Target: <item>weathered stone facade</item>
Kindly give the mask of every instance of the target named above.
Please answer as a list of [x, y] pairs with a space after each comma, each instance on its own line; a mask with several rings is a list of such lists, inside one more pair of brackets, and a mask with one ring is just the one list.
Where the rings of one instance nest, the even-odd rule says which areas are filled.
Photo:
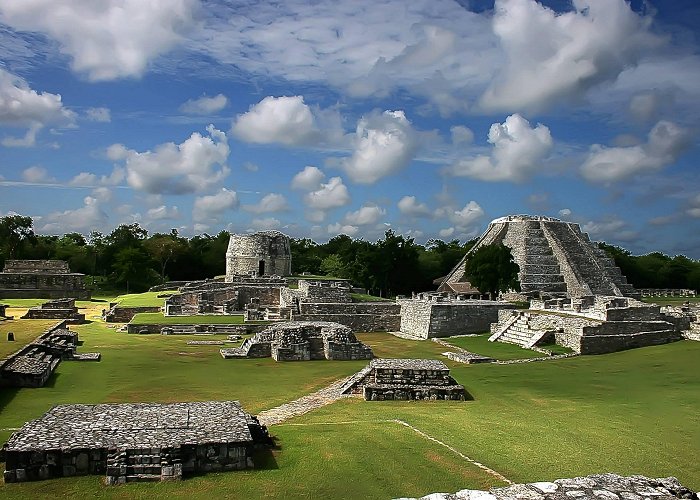
[[162, 308], [159, 306], [146, 306], [124, 307], [118, 305], [120, 304], [110, 304], [110, 310], [103, 310], [103, 321], [110, 323], [128, 323], [137, 314], [141, 313], [160, 312]]
[[336, 323], [326, 322], [298, 322], [294, 321], [275, 324], [266, 328], [252, 337], [245, 340], [239, 348], [221, 349], [221, 355], [225, 358], [248, 358], [271, 357], [277, 361], [304, 361], [324, 359], [333, 360], [347, 360], [372, 359], [372, 353], [371, 348], [358, 341], [350, 328]]
[[182, 479], [183, 474], [214, 471], [239, 470], [254, 467], [252, 452], [255, 446], [271, 444], [266, 428], [258, 423], [257, 418], [243, 411], [238, 401], [210, 401], [204, 402], [159, 404], [148, 403], [83, 405], [56, 405], [39, 419], [28, 422], [18, 431], [14, 433], [3, 447], [6, 461], [5, 482], [19, 482], [91, 474], [106, 474], [106, 484], [118, 484], [133, 481], [161, 481]]
[[77, 354], [78, 334], [67, 329], [66, 322], [62, 321], [50, 328], [31, 343], [22, 347], [15, 353], [0, 361], [0, 386], [23, 387], [42, 387], [62, 360], [76, 360], [99, 361], [100, 357], [99, 353]]
[[[698, 495], [684, 486], [674, 477], [653, 479], [643, 476], [624, 476], [608, 473], [568, 479], [558, 479], [552, 482], [538, 482], [526, 484], [514, 484], [506, 487], [492, 488], [488, 491], [476, 490], [462, 490], [453, 494], [445, 493], [435, 493], [422, 497], [418, 500], [511, 500], [515, 499], [540, 500], [600, 499], [615, 500], [670, 500], [681, 499], [698, 500]], [[415, 499], [401, 498], [396, 500], [417, 500]]]
[[499, 315], [499, 321], [491, 326], [492, 335], [489, 340], [513, 343], [526, 347], [531, 347], [543, 342], [554, 339], [557, 344], [567, 347], [580, 354], [600, 354], [638, 347], [661, 344], [681, 340], [681, 334], [669, 317], [661, 313], [659, 306], [646, 304], [631, 298], [596, 296], [575, 299], [533, 300], [528, 311], [502, 311]]
[[588, 235], [582, 232], [578, 224], [561, 221], [553, 218], [540, 216], [514, 215], [494, 220], [476, 244], [447, 276], [438, 289], [447, 291], [448, 284], [463, 282], [466, 261], [470, 255], [483, 246], [500, 242], [511, 249], [514, 260], [520, 267], [519, 276], [521, 292], [503, 295], [510, 300], [526, 300], [531, 297], [546, 296], [577, 297], [596, 295], [639, 297], [639, 295], [627, 281], [610, 257], [589, 240]]
[[405, 334], [425, 339], [473, 333], [482, 333], [490, 330], [490, 325], [498, 320], [498, 311], [505, 309], [515, 309], [514, 305], [509, 302], [481, 300], [473, 300], [443, 293], [421, 293], [409, 298], [396, 300], [400, 306], [400, 331]]
[[291, 274], [291, 254], [289, 237], [278, 231], [266, 231], [250, 234], [231, 234], [228, 249], [226, 255], [226, 282], [233, 281], [234, 277], [242, 275], [267, 276], [287, 276]]
[[365, 368], [350, 378], [341, 389], [343, 394], [362, 394], [367, 401], [386, 400], [466, 400], [466, 392], [464, 387], [456, 382], [449, 374], [449, 369], [442, 361], [426, 359], [373, 359]]
[[63, 261], [53, 260], [7, 260], [0, 276], [0, 297], [7, 298], [57, 298], [74, 297], [78, 299], [89, 300], [91, 295], [89, 290], [85, 289], [84, 275], [79, 273], [71, 273], [67, 263]]
[[68, 323], [77, 324], [85, 323], [85, 315], [78, 312], [78, 308], [75, 305], [75, 299], [71, 298], [66, 298], [62, 299], [55, 299], [44, 303], [40, 306], [28, 309], [27, 313], [21, 319], [51, 319], [64, 320]]

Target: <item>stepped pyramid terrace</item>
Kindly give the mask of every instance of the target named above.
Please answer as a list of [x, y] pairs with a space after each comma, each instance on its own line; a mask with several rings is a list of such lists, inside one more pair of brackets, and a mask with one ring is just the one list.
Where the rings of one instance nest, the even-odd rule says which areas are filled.
[[520, 266], [519, 277], [521, 292], [506, 294], [506, 299], [526, 300], [532, 297], [546, 296], [559, 297], [580, 297], [597, 295], [639, 297], [638, 292], [629, 284], [611, 258], [582, 232], [578, 224], [542, 216], [512, 215], [493, 220], [474, 246], [445, 278], [437, 291], [449, 291], [465, 282], [464, 274], [466, 262], [473, 253], [483, 246], [501, 243], [510, 248], [514, 261]]

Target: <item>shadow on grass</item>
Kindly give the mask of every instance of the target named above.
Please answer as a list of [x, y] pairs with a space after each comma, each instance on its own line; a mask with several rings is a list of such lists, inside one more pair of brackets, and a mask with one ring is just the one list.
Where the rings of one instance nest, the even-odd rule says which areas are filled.
[[465, 388], [465, 401], [474, 401], [475, 399], [473, 395]]
[[5, 407], [12, 401], [19, 391], [20, 388], [14, 387], [2, 387], [0, 390], [0, 411], [4, 410]]
[[43, 387], [53, 388], [56, 384], [56, 380], [62, 375], [54, 371], [47, 381], [44, 385]]

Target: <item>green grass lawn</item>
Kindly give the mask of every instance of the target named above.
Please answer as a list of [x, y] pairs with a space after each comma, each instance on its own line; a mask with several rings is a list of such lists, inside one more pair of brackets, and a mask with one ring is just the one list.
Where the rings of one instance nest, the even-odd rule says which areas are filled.
[[645, 297], [641, 300], [646, 303], [652, 303], [660, 305], [664, 305], [681, 306], [686, 302], [690, 302], [691, 304], [700, 302], [700, 297]]
[[[499, 485], [496, 480], [446, 448], [395, 422], [400, 419], [517, 482], [534, 481], [606, 472], [657, 477], [674, 475], [692, 489], [700, 489], [700, 412], [700, 343], [687, 341], [611, 354], [514, 365], [464, 365], [440, 358], [445, 347], [433, 342], [404, 340], [384, 333], [358, 334], [381, 357], [425, 357], [444, 360], [475, 400], [466, 402], [365, 402], [356, 398], [342, 400], [270, 428], [279, 446], [259, 470], [201, 475], [178, 483], [104, 487], [100, 475], [20, 484], [0, 484], [0, 498], [36, 498], [77, 496], [103, 498], [392, 498]], [[81, 352], [100, 351], [104, 357], [97, 363], [63, 361], [46, 387], [38, 389], [0, 389], [0, 443], [8, 438], [12, 429], [42, 414], [54, 404], [153, 401], [240, 400], [246, 410], [256, 413], [307, 394], [360, 369], [366, 362], [317, 362], [277, 363], [271, 359], [225, 360], [218, 353], [220, 346], [187, 346], [188, 337], [120, 334], [100, 321], [75, 327], [84, 342]], [[488, 343], [483, 344], [501, 349], [514, 346]]]
[[[49, 328], [58, 322], [55, 320], [10, 320], [0, 322], [0, 359], [4, 358], [20, 349], [22, 347], [30, 343]], [[14, 343], [7, 341], [7, 334], [13, 332], [15, 339]]]
[[177, 290], [170, 290], [172, 291], [149, 292], [134, 294], [127, 294], [116, 297], [113, 301], [118, 302], [121, 307], [135, 307], [158, 306], [163, 306], [165, 298], [157, 296], [177, 293]]
[[489, 334], [482, 334], [484, 335], [451, 337], [443, 339], [449, 343], [467, 350], [473, 353], [478, 354], [500, 360], [505, 360], [520, 359], [542, 357], [542, 353], [528, 349], [522, 348], [514, 344], [499, 342], [488, 342]]
[[163, 313], [137, 313], [130, 322], [133, 324], [244, 324], [244, 319], [243, 315], [205, 315], [183, 316], [164, 316]]

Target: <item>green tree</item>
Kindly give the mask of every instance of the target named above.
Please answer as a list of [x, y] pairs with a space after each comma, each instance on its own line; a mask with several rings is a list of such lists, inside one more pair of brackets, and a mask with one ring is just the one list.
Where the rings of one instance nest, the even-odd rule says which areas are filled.
[[26, 242], [35, 238], [33, 227], [33, 221], [31, 217], [17, 214], [12, 214], [0, 218], [0, 250], [2, 254], [0, 257], [4, 263], [4, 259], [13, 259], [21, 257], [21, 252], [23, 247]]
[[152, 261], [144, 249], [133, 247], [128, 247], [120, 250], [116, 253], [114, 263], [112, 264], [113, 274], [113, 280], [116, 285], [125, 287], [127, 292], [141, 292], [146, 290], [151, 286], [159, 282], [159, 277], [156, 271], [151, 267]]
[[519, 265], [514, 262], [512, 254], [509, 248], [502, 244], [493, 244], [480, 247], [469, 257], [466, 263], [464, 277], [482, 293], [487, 293], [494, 299], [500, 292], [511, 290], [520, 291], [520, 284], [518, 279]]

